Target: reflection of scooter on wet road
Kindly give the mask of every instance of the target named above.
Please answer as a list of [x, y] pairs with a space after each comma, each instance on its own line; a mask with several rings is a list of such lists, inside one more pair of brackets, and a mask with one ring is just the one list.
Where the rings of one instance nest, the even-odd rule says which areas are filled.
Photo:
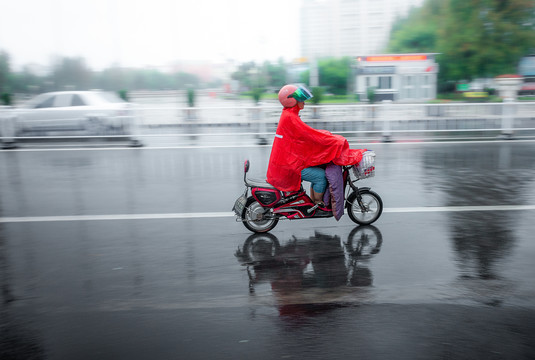
[[330, 289], [341, 287], [371, 286], [373, 280], [371, 272], [365, 264], [369, 259], [379, 252], [382, 244], [382, 236], [379, 230], [373, 226], [359, 226], [352, 230], [346, 241], [341, 241], [340, 237], [322, 234], [318, 232], [313, 236], [303, 239], [294, 238], [289, 240], [282, 245], [275, 235], [266, 233], [262, 234], [254, 234], [248, 237], [241, 248], [235, 254], [242, 265], [246, 266], [249, 279], [249, 287], [251, 294], [255, 294], [255, 285], [264, 282], [270, 283], [273, 292], [280, 295], [294, 294], [304, 289]]

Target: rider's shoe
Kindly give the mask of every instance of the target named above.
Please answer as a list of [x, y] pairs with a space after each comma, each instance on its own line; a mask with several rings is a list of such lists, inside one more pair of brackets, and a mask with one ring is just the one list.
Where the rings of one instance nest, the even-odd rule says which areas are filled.
[[319, 208], [315, 210], [314, 217], [329, 217], [333, 216], [333, 215], [332, 211], [325, 210], [323, 209]]
[[287, 198], [288, 197], [303, 193], [304, 193], [304, 190], [302, 186], [301, 187], [299, 191], [284, 191], [282, 192], [283, 196]]

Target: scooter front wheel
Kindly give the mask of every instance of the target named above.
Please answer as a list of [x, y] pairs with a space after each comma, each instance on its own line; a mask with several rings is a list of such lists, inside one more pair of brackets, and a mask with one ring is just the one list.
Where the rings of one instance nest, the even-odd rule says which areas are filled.
[[383, 204], [382, 200], [378, 194], [369, 190], [359, 190], [358, 197], [356, 192], [352, 192], [347, 199], [346, 207], [348, 214], [352, 221], [360, 225], [369, 225], [373, 223], [381, 216], [383, 209]]
[[279, 220], [278, 218], [271, 214], [266, 213], [265, 209], [251, 196], [247, 200], [246, 204], [241, 216], [244, 226], [251, 231], [257, 233], [264, 233], [269, 231], [273, 229], [277, 224]]

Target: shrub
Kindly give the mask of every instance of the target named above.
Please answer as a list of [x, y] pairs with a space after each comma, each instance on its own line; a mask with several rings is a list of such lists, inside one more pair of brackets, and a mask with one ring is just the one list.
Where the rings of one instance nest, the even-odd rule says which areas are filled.
[[124, 90], [119, 90], [118, 93], [119, 97], [125, 101], [129, 102], [128, 91], [123, 89]]
[[320, 103], [323, 100], [324, 90], [322, 87], [312, 87], [311, 91], [312, 91], [313, 96], [310, 100], [312, 104], [316, 105]]
[[188, 106], [191, 107], [195, 107], [195, 91], [192, 89], [188, 89], [187, 92], [187, 98]]
[[11, 106], [12, 104], [12, 95], [9, 93], [2, 93], [0, 97], [1, 99], [2, 104], [6, 106]]
[[367, 90], [367, 98], [370, 103], [374, 103], [376, 98], [376, 96], [375, 87], [369, 87]]
[[265, 91], [263, 88], [253, 88], [251, 94], [252, 95], [254, 103], [257, 104], [259, 104], [258, 103], [262, 97], [262, 96]]

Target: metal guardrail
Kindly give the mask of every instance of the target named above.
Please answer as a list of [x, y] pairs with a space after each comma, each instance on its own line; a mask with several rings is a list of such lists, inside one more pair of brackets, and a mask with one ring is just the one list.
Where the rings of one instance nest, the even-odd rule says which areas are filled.
[[[395, 139], [442, 138], [448, 136], [457, 138], [464, 137], [474, 138], [497, 137], [506, 138], [535, 137], [535, 102], [520, 102], [506, 101], [502, 103], [452, 103], [430, 104], [404, 104], [385, 102], [377, 104], [331, 105], [307, 105], [301, 113], [301, 118], [312, 127], [324, 129], [341, 134], [349, 138], [370, 138], [382, 141], [391, 141]], [[281, 109], [280, 105], [268, 104], [257, 106], [203, 107], [193, 108], [169, 106], [164, 103], [151, 105], [136, 105], [136, 125], [132, 134], [137, 139], [150, 136], [195, 136], [202, 127], [225, 127], [227, 134], [249, 136], [253, 135], [262, 140], [273, 135], [279, 120]], [[37, 136], [26, 136], [13, 133], [16, 120], [11, 109], [3, 108], [0, 111], [0, 139], [4, 144], [26, 139], [49, 138], [61, 139], [74, 138], [90, 138], [99, 136], [45, 134]], [[125, 137], [110, 133], [100, 136], [111, 137]], [[202, 131], [202, 136], [210, 136], [212, 132]], [[225, 135], [218, 131], [213, 131], [213, 135], [218, 136]]]
[[[535, 136], [535, 102], [518, 102], [506, 101], [502, 103], [457, 103], [435, 104], [400, 104], [394, 103], [339, 105], [308, 105], [301, 112], [301, 118], [312, 127], [324, 129], [338, 133], [357, 136], [374, 135], [384, 141], [388, 141], [395, 137], [404, 137], [419, 136], [434, 137], [447, 135], [476, 137], [489, 136], [511, 138], [515, 136]], [[273, 135], [279, 120], [281, 109], [279, 105], [265, 105], [256, 107], [223, 107], [185, 108], [141, 107], [138, 112], [141, 128], [157, 128], [189, 127], [193, 130], [199, 126], [226, 126], [245, 127], [261, 135]]]

